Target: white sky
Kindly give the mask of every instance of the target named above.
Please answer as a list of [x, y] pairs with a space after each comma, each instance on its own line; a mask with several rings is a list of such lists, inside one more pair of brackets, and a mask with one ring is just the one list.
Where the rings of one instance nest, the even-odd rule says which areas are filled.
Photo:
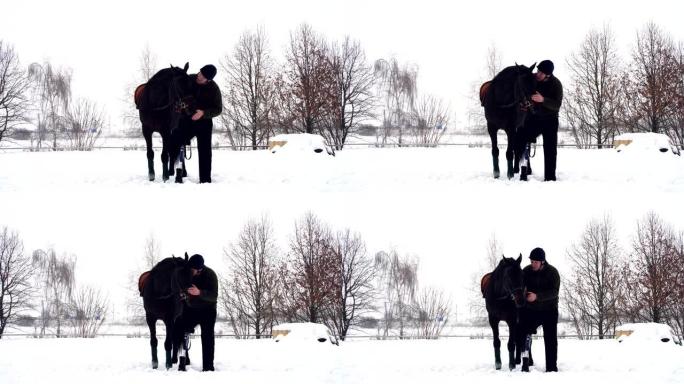
[[193, 73], [206, 63], [214, 63], [231, 50], [241, 32], [259, 25], [265, 26], [275, 56], [281, 56], [291, 31], [305, 21], [329, 39], [342, 39], [346, 34], [360, 40], [370, 60], [396, 55], [401, 61], [408, 61], [419, 65], [419, 91], [438, 95], [449, 101], [461, 128], [466, 122], [466, 104], [474, 82], [483, 76], [487, 49], [494, 43], [503, 56], [505, 66], [516, 62], [527, 64], [547, 58], [556, 62], [556, 75], [567, 84], [565, 60], [569, 53], [576, 49], [590, 28], [610, 22], [624, 57], [628, 57], [637, 29], [652, 20], [678, 40], [684, 40], [684, 25], [681, 21], [682, 1], [554, 1], [522, 2], [497, 0], [469, 2], [427, 0], [415, 1], [364, 0], [328, 1], [211, 1], [193, 2], [136, 0], [78, 2], [74, 1], [12, 0], [1, 5], [0, 39], [14, 45], [23, 64], [48, 59], [54, 64], [74, 69], [73, 85], [75, 95], [91, 98], [106, 106], [114, 131], [121, 123], [120, 115], [125, 86], [135, 78], [140, 52], [147, 43], [156, 55], [160, 66], [181, 65], [189, 60]]

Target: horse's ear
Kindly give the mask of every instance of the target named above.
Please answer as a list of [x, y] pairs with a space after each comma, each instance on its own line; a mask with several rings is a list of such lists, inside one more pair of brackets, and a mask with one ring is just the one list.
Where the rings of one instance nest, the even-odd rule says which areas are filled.
[[187, 252], [185, 252], [185, 261], [188, 261], [189, 257]]
[[520, 253], [518, 258], [516, 260], [518, 264], [520, 264], [522, 260], [522, 254]]
[[189, 62], [186, 62], [183, 68], [184, 72], [188, 73], [187, 72], [187, 71], [189, 68]]
[[532, 72], [536, 66], [537, 62], [533, 63], [529, 68], [530, 72]]

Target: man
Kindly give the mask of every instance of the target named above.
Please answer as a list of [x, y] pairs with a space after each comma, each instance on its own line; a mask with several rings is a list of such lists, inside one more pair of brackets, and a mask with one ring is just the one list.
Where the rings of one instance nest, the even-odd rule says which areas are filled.
[[530, 264], [523, 269], [523, 283], [526, 290], [526, 305], [520, 312], [521, 337], [524, 338], [522, 355], [523, 359], [522, 366], [522, 371], [529, 371], [529, 367], [532, 363], [530, 354], [531, 338], [530, 334], [536, 333], [537, 328], [541, 325], [543, 329], [547, 372], [557, 372], [557, 331], [560, 278], [557, 269], [546, 262], [545, 253], [542, 248], [534, 248], [530, 254]]
[[[187, 119], [182, 122], [184, 128], [179, 130], [181, 135], [178, 139], [178, 144], [183, 145], [189, 142], [193, 137], [197, 137], [197, 143], [199, 162], [199, 177], [200, 183], [211, 183], [212, 148], [211, 138], [213, 127], [212, 118], [218, 116], [222, 111], [222, 99], [220, 89], [213, 80], [216, 74], [217, 70], [214, 65], [209, 64], [202, 67], [196, 75], [192, 75], [191, 78], [194, 82], [194, 93], [196, 109], [189, 121]], [[176, 182], [183, 182], [177, 175]]]
[[[537, 81], [536, 91], [531, 97], [534, 104], [534, 113], [529, 114], [525, 126], [526, 135], [528, 138], [528, 142], [537, 137], [541, 134], [543, 138], [544, 160], [544, 181], [556, 181], [556, 169], [558, 134], [559, 122], [559, 110], [561, 106], [563, 94], [562, 83], [553, 75], [554, 67], [553, 61], [548, 60], [544, 60], [539, 63], [535, 76]], [[524, 146], [524, 141], [519, 144]]]
[[196, 325], [200, 325], [201, 331], [202, 356], [203, 362], [203, 371], [214, 371], [214, 327], [216, 319], [217, 309], [218, 283], [217, 276], [213, 270], [205, 266], [203, 256], [196, 254], [189, 259], [188, 264], [192, 273], [192, 285], [187, 289], [188, 299], [188, 307], [185, 312], [183, 317], [185, 332], [192, 333]]

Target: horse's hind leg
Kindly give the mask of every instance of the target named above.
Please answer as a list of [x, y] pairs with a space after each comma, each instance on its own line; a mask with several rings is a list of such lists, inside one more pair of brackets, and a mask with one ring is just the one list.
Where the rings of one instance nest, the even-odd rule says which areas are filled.
[[152, 368], [157, 370], [158, 366], [157, 347], [158, 341], [156, 337], [156, 319], [155, 319], [149, 315], [146, 316], [146, 321], [148, 325], [150, 332], [150, 341], [152, 360]]
[[495, 357], [495, 366], [496, 370], [500, 370], [502, 365], [501, 361], [500, 352], [500, 348], [501, 342], [500, 342], [498, 325], [499, 321], [491, 316], [489, 318], [489, 322], [492, 329], [493, 335], [493, 342]]
[[490, 136], [492, 148], [491, 149], [493, 168], [493, 174], [494, 178], [500, 178], [499, 159], [499, 153], [497, 135], [497, 128], [488, 122], [488, 131]]

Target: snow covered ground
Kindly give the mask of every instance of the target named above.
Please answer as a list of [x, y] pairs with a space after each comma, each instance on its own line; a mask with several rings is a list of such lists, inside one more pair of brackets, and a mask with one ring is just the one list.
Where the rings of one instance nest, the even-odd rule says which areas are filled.
[[[680, 230], [684, 229], [684, 158], [662, 153], [618, 153], [612, 149], [594, 150], [559, 149], [557, 182], [541, 182], [543, 150], [532, 162], [535, 173], [529, 182], [492, 178], [490, 149], [452, 147], [433, 149], [359, 149], [339, 151], [336, 156], [277, 156], [267, 151], [248, 152], [214, 151], [213, 184], [197, 184], [197, 154], [188, 162], [189, 180], [183, 185], [147, 181], [145, 153], [141, 151], [104, 150], [91, 152], [0, 152], [0, 224], [19, 232], [27, 252], [53, 246], [58, 252], [77, 256], [77, 281], [98, 286], [108, 293], [112, 304], [111, 319], [124, 319], [130, 273], [140, 269], [145, 239], [152, 234], [161, 244], [162, 256], [199, 253], [220, 273], [224, 271], [223, 250], [232, 242], [247, 219], [268, 213], [284, 253], [295, 221], [310, 210], [335, 229], [349, 228], [362, 234], [370, 253], [391, 249], [420, 258], [419, 284], [441, 287], [452, 297], [456, 314], [451, 320], [466, 321], [474, 283], [472, 276], [482, 269], [489, 239], [494, 233], [508, 256], [527, 254], [536, 246], [545, 247], [548, 260], [566, 274], [565, 252], [579, 237], [589, 220], [611, 214], [623, 246], [628, 249], [637, 221], [652, 210]], [[0, 383], [67, 382], [140, 382], [159, 379], [182, 382], [189, 376], [212, 382], [258, 383], [271, 382], [409, 383], [422, 382], [548, 382], [549, 377], [537, 371], [525, 376], [517, 372], [494, 372], [491, 340], [450, 339], [435, 341], [350, 341], [338, 347], [289, 348], [269, 341], [218, 339], [216, 372], [212, 374], [150, 371], [148, 342], [145, 338], [49, 339], [8, 338], [0, 340]], [[621, 345], [614, 341], [559, 341], [559, 374], [551, 374], [558, 383], [596, 382], [663, 383], [684, 382], [684, 348]], [[534, 345], [539, 370], [543, 368], [543, 341]], [[199, 340], [195, 341], [195, 367], [199, 365]]]
[[614, 340], [593, 341], [559, 340], [559, 373], [544, 373], [543, 340], [533, 342], [534, 366], [529, 373], [494, 369], [491, 340], [452, 339], [431, 341], [349, 341], [337, 346], [314, 342], [308, 345], [275, 342], [271, 340], [237, 340], [217, 339], [215, 372], [201, 372], [201, 345], [199, 339], [194, 339], [190, 354], [193, 364], [187, 372], [155, 370], [150, 368], [149, 343], [146, 339], [109, 338], [83, 339], [10, 339], [0, 341], [0, 382], [5, 384], [24, 383], [91, 383], [106, 384], [163, 382], [168, 383], [295, 383], [408, 383], [476, 383], [480, 384], [521, 383], [550, 383], [563, 384], [592, 383], [684, 383], [684, 348], [670, 344], [653, 344], [623, 345]]

